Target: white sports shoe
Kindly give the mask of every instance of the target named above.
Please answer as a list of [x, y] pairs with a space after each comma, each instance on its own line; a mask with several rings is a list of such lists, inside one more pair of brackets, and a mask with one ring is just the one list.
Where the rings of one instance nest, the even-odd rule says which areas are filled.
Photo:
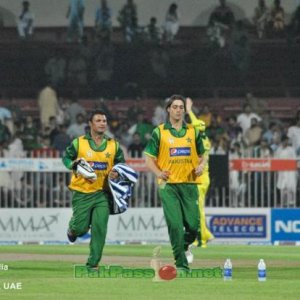
[[186, 257], [189, 264], [193, 262], [194, 256], [192, 252], [191, 253], [191, 248], [190, 245], [187, 251], [185, 251], [185, 253]]

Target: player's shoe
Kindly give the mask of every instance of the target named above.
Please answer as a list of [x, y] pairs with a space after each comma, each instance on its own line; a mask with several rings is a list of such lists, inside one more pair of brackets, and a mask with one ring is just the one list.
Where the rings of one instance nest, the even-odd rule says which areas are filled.
[[99, 270], [99, 266], [91, 266], [87, 265], [87, 268], [88, 272], [98, 272]]
[[188, 248], [187, 252], [186, 250], [185, 253], [186, 257], [189, 264], [193, 262], [194, 258], [194, 256], [192, 252], [191, 251], [191, 244]]
[[72, 233], [68, 228], [67, 234], [68, 240], [72, 243], [74, 243], [76, 240], [77, 238], [78, 237], [73, 234]]
[[201, 241], [201, 248], [207, 248], [207, 242], [208, 242], [214, 239], [215, 238], [213, 234], [208, 230]]

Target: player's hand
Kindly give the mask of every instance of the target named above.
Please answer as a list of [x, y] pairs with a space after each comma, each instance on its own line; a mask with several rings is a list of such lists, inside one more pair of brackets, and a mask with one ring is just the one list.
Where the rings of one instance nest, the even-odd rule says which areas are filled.
[[118, 172], [117, 172], [113, 170], [111, 171], [110, 172], [108, 176], [109, 176], [109, 179], [113, 180], [118, 178], [119, 176]]
[[204, 167], [201, 163], [195, 170], [196, 177], [197, 176], [201, 176], [203, 172], [204, 168]]
[[186, 100], [186, 112], [189, 113], [193, 110], [192, 109], [193, 102], [191, 98], [187, 97]]
[[165, 171], [161, 171], [157, 176], [158, 178], [163, 180], [166, 181], [168, 180], [171, 173], [169, 171], [163, 170]]

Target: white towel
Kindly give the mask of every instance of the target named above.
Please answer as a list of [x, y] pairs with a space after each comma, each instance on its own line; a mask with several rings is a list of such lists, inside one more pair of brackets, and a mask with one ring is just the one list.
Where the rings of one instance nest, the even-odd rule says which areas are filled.
[[116, 171], [119, 175], [117, 179], [109, 179], [109, 186], [114, 200], [113, 207], [111, 214], [115, 214], [122, 213], [126, 211], [128, 207], [128, 202], [132, 195], [132, 189], [134, 185], [138, 180], [138, 176], [137, 172], [127, 165], [121, 163], [114, 166], [112, 170]]

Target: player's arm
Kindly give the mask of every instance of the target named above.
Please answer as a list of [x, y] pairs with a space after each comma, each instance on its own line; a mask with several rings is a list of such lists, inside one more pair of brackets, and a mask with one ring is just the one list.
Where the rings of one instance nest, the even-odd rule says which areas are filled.
[[197, 176], [200, 176], [202, 173], [208, 161], [208, 156], [205, 155], [205, 150], [203, 142], [203, 138], [197, 128], [195, 128], [196, 142], [196, 147], [197, 153], [199, 157], [199, 165], [195, 168], [195, 172]]
[[[125, 160], [123, 151], [120, 146], [119, 142], [116, 141], [116, 154], [114, 158], [114, 165], [118, 164], [119, 163], [125, 163]], [[110, 179], [114, 179], [118, 178], [119, 174], [115, 171], [111, 170], [109, 173], [109, 177]]]
[[114, 158], [114, 165], [120, 163], [125, 163], [125, 160], [123, 151], [120, 146], [119, 142], [116, 141], [116, 154]]
[[77, 159], [78, 153], [78, 138], [72, 141], [71, 145], [69, 145], [66, 149], [65, 153], [62, 159], [63, 164], [70, 170], [72, 169], [74, 161]]
[[191, 98], [187, 97], [189, 98], [186, 98], [186, 111], [190, 117], [191, 123], [193, 126], [201, 131], [205, 130], [205, 123], [201, 120], [196, 117], [192, 110], [193, 103]]

